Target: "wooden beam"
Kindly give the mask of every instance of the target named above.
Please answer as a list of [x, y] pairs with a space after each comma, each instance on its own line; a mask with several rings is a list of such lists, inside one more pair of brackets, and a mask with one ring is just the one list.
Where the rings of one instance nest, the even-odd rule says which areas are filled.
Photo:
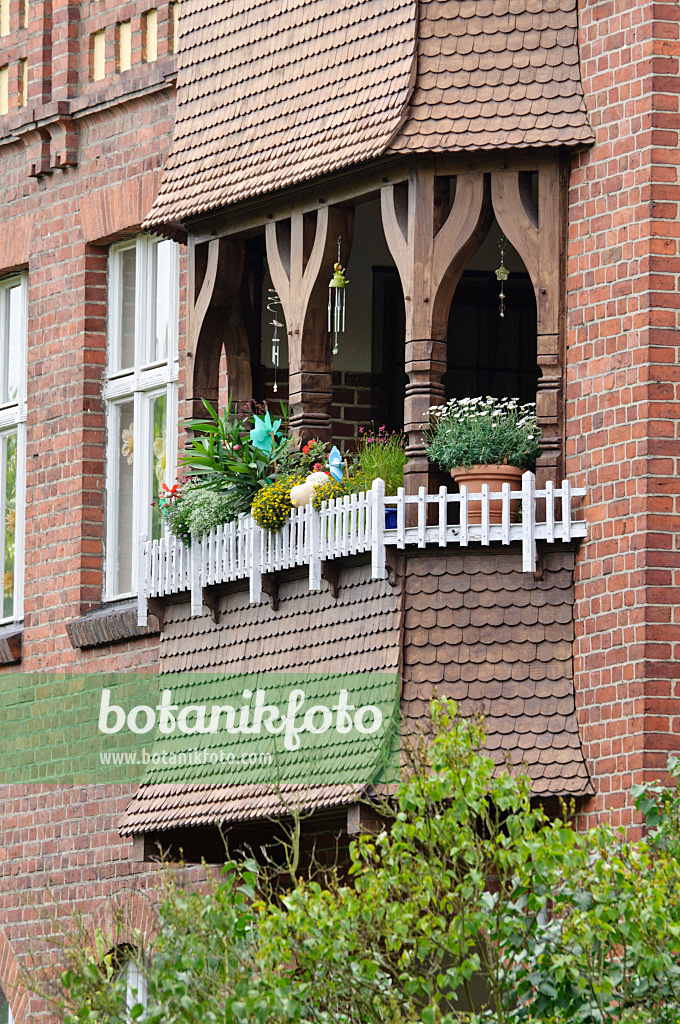
[[244, 262], [244, 242], [227, 239], [213, 239], [207, 246], [207, 257], [202, 280], [198, 288], [197, 264], [203, 255], [195, 245], [190, 248], [193, 259], [191, 279], [195, 283], [193, 304], [189, 299], [188, 307], [186, 398], [189, 418], [204, 418], [203, 398], [216, 407], [219, 393], [219, 367], [222, 350], [225, 350], [230, 387], [239, 401], [249, 401], [252, 388], [250, 380], [249, 345], [240, 313], [239, 294]]
[[408, 377], [405, 396], [404, 416], [409, 460], [405, 473], [405, 485], [410, 493], [416, 493], [419, 486], [435, 485], [435, 471], [427, 460], [422, 433], [430, 406], [442, 402], [444, 395], [442, 378], [446, 368], [446, 336], [450, 303], [457, 283], [469, 258], [487, 234], [492, 216], [488, 183], [484, 173], [475, 171], [456, 178], [455, 198], [449, 211], [447, 201], [449, 185], [435, 176], [433, 163], [417, 165], [410, 173], [407, 196], [400, 185], [385, 185], [381, 191], [381, 206], [385, 236], [401, 278], [406, 312], [406, 370]]
[[526, 187], [526, 176], [515, 166], [492, 171], [492, 201], [498, 224], [522, 259], [531, 279], [536, 297], [537, 319], [537, 362], [541, 372], [537, 387], [537, 417], [543, 433], [543, 450], [537, 469], [539, 487], [549, 478], [560, 478], [563, 461], [564, 435], [564, 286], [564, 237], [566, 221], [566, 184], [561, 173], [559, 158], [542, 160], [538, 166], [538, 204], [536, 209]]
[[352, 241], [354, 216], [353, 210], [334, 207], [323, 207], [313, 216], [295, 210], [287, 221], [267, 223], [265, 233], [268, 265], [274, 287], [281, 301], [288, 336], [290, 424], [293, 432], [305, 441], [312, 437], [324, 440], [331, 440], [330, 407], [332, 399], [332, 363], [327, 323], [328, 286], [337, 254], [337, 237], [342, 236], [342, 260], [347, 263]]

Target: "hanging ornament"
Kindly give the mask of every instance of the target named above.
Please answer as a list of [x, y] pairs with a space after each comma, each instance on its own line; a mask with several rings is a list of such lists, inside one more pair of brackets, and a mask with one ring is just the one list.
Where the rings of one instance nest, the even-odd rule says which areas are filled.
[[329, 285], [328, 314], [328, 331], [333, 335], [333, 346], [332, 351], [334, 355], [338, 353], [338, 334], [345, 331], [345, 288], [348, 282], [344, 275], [344, 269], [340, 264], [341, 250], [341, 235], [337, 237], [338, 252], [337, 261], [334, 266], [334, 272]]
[[[273, 390], [275, 394], [278, 390], [277, 375], [277, 371], [280, 361], [280, 339], [278, 335], [278, 330], [285, 325], [275, 317], [269, 322], [274, 328], [272, 339], [272, 362], [274, 370], [274, 379]], [[281, 305], [281, 301], [274, 288], [268, 288], [269, 297], [266, 309], [274, 315], [277, 311], [276, 307]]]
[[509, 278], [510, 272], [505, 266], [504, 261], [504, 249], [506, 242], [505, 236], [502, 234], [499, 242], [500, 254], [500, 266], [495, 272], [496, 278], [501, 284], [501, 289], [499, 295], [500, 302], [499, 305], [499, 314], [502, 319], [505, 315], [505, 302], [504, 283]]

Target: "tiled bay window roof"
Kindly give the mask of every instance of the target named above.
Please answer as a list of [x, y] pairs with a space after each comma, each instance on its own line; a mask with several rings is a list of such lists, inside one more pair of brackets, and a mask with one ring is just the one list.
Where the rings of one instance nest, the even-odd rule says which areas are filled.
[[534, 146], [573, 146], [594, 141], [587, 117], [579, 73], [576, 0], [376, 0], [182, 0], [176, 124], [174, 138], [158, 197], [145, 226], [179, 221], [385, 155]]

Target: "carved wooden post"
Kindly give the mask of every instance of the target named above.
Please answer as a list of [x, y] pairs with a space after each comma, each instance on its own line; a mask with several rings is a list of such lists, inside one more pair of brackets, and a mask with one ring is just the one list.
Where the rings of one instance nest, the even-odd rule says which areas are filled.
[[[229, 390], [240, 405], [249, 404], [252, 396], [249, 347], [239, 303], [239, 289], [243, 272], [244, 242], [217, 237], [208, 243], [204, 274], [199, 291], [189, 287], [189, 294], [197, 296], [188, 311], [186, 392], [188, 415], [192, 418], [205, 418], [204, 398], [216, 407], [218, 402], [220, 358], [223, 346], [226, 354]], [[192, 271], [195, 279], [200, 254], [194, 249]]]
[[562, 187], [559, 163], [556, 159], [539, 165], [538, 196], [538, 210], [529, 194], [525, 177], [516, 170], [506, 169], [492, 172], [492, 202], [499, 226], [523, 260], [534, 287], [537, 309], [537, 361], [542, 373], [537, 386], [537, 416], [543, 432], [542, 453], [537, 469], [539, 487], [543, 487], [546, 479], [560, 479], [562, 474], [563, 422], [562, 408], [563, 396], [561, 334], [563, 236], [565, 191]]
[[448, 180], [436, 179], [432, 165], [416, 167], [409, 177], [407, 196], [401, 186], [388, 185], [381, 190], [382, 217], [386, 240], [400, 275], [404, 294], [406, 317], [406, 370], [408, 377], [405, 396], [404, 414], [409, 460], [405, 470], [405, 487], [408, 493], [417, 493], [418, 487], [433, 484], [435, 472], [426, 457], [422, 432], [427, 422], [427, 410], [431, 405], [440, 404], [444, 396], [442, 378], [446, 368], [446, 337], [449, 309], [454, 290], [469, 258], [487, 234], [492, 215], [484, 173], [473, 172], [457, 176], [455, 196], [452, 206], [448, 211]]
[[330, 407], [332, 399], [331, 354], [327, 323], [328, 286], [337, 256], [337, 237], [342, 235], [342, 259], [347, 262], [352, 239], [354, 214], [352, 210], [323, 206], [315, 215], [294, 211], [289, 221], [268, 223], [266, 227], [266, 244], [269, 269], [273, 284], [281, 301], [288, 335], [290, 420], [292, 431], [304, 441], [313, 437], [322, 440], [331, 440]]

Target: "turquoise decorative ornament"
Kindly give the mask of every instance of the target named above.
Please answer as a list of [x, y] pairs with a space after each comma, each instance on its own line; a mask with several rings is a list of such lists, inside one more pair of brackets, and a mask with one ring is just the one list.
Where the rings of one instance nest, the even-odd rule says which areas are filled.
[[340, 452], [335, 445], [331, 450], [329, 456], [329, 471], [332, 477], [339, 483], [342, 479], [344, 474], [342, 466], [343, 460]]
[[275, 438], [281, 424], [281, 420], [272, 421], [268, 409], [264, 417], [254, 415], [254, 425], [249, 434], [252, 443], [255, 447], [271, 456]]

